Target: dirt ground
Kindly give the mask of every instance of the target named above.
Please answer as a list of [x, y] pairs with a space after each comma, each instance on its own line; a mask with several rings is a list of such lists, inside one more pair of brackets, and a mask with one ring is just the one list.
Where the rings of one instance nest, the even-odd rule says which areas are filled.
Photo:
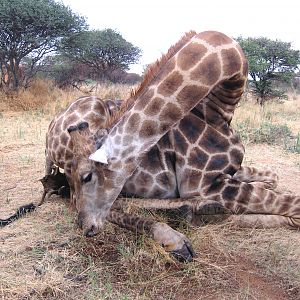
[[[189, 264], [179, 263], [171, 258], [157, 245], [146, 237], [142, 237], [108, 224], [103, 232], [93, 239], [85, 239], [75, 225], [76, 214], [64, 200], [55, 196], [34, 212], [4, 228], [0, 228], [0, 299], [172, 299], [300, 299], [300, 232], [281, 229], [238, 229], [228, 224], [209, 225], [199, 228], [191, 228], [183, 220], [179, 225], [181, 231], [187, 234], [191, 241], [197, 254], [195, 261]], [[13, 213], [21, 205], [31, 202], [38, 203], [42, 193], [42, 185], [38, 180], [44, 176], [44, 145], [45, 133], [52, 117], [36, 112], [26, 112], [22, 113], [4, 112], [0, 116], [0, 218], [5, 218]], [[300, 194], [300, 154], [286, 153], [282, 148], [263, 145], [248, 145], [246, 149], [245, 165], [251, 165], [261, 168], [270, 168], [276, 171], [280, 177], [279, 189]]]

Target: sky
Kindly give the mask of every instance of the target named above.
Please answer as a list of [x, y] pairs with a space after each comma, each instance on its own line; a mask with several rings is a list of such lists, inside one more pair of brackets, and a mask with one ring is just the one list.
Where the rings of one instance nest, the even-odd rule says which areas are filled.
[[141, 73], [146, 65], [152, 63], [168, 50], [170, 46], [177, 42], [184, 33], [191, 30], [199, 31], [214, 30], [220, 31], [232, 37], [242, 36], [247, 37], [266, 37], [292, 43], [294, 49], [300, 50], [300, 1], [292, 0], [277, 1], [273, 0], [201, 0], [116, 0], [59, 0], [65, 5], [70, 7], [72, 11], [85, 17], [91, 29], [100, 29], [111, 28], [120, 33], [127, 41], [140, 48], [143, 52], [139, 64], [131, 65], [131, 72]]

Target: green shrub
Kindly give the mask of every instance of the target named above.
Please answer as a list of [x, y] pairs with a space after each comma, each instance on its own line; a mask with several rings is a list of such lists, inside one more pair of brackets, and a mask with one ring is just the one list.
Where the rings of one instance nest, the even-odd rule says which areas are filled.
[[298, 133], [297, 137], [292, 139], [286, 140], [284, 146], [285, 149], [289, 151], [295, 153], [299, 153], [300, 155], [300, 133]]
[[246, 121], [236, 124], [236, 130], [239, 135], [244, 142], [249, 143], [265, 143], [271, 145], [284, 145], [289, 140], [293, 138], [292, 132], [288, 126], [279, 124], [274, 124], [268, 121], [262, 122], [258, 128], [254, 128], [250, 126], [250, 122], [246, 120]]

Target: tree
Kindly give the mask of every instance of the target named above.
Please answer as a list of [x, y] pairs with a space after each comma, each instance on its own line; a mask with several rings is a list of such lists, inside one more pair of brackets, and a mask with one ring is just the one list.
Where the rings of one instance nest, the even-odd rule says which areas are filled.
[[268, 98], [277, 97], [281, 98], [286, 96], [284, 90], [278, 87], [276, 83], [283, 82], [290, 83], [295, 76], [295, 71], [297, 70], [300, 63], [300, 51], [291, 49], [291, 43], [284, 42], [277, 40], [274, 41], [264, 37], [254, 38], [244, 38], [240, 37], [236, 39], [240, 44], [249, 62], [249, 74], [252, 80], [249, 81], [250, 86], [258, 97], [258, 101], [262, 106]]
[[71, 86], [79, 89], [81, 85], [87, 83], [91, 77], [91, 72], [92, 72], [91, 68], [86, 65], [82, 63], [73, 62], [59, 55], [55, 55], [53, 56], [47, 57], [46, 62], [46, 68], [39, 74], [44, 78], [48, 78], [52, 79], [59, 88], [65, 88]]
[[57, 50], [61, 39], [86, 29], [85, 19], [73, 13], [70, 9], [61, 3], [57, 3], [53, 0], [0, 0], [0, 72], [1, 78], [0, 87], [12, 90], [17, 90], [21, 87], [27, 87], [30, 79], [34, 76], [40, 66], [44, 57]]
[[[57, 86], [61, 88], [65, 88], [71, 86], [81, 90], [82, 87], [86, 88], [87, 85], [92, 89], [97, 86], [97, 82], [93, 79], [95, 75], [91, 67], [85, 64], [78, 62], [74, 62], [63, 59], [59, 56], [55, 56], [50, 58], [51, 59], [45, 72], [41, 72], [40, 75], [45, 78], [49, 78], [53, 80]], [[113, 83], [117, 83], [133, 85], [140, 81], [141, 81], [142, 77], [138, 74], [134, 73], [129, 73], [122, 70], [118, 69], [113, 71], [109, 75], [109, 80]]]
[[117, 70], [128, 70], [130, 64], [133, 64], [137, 62], [141, 54], [141, 50], [137, 47], [133, 46], [130, 42], [126, 41], [119, 33], [111, 29], [107, 29], [103, 30], [95, 30], [82, 32], [65, 39], [62, 44], [62, 53], [73, 61], [79, 62], [87, 65], [92, 68], [97, 79], [110, 79], [112, 73]]

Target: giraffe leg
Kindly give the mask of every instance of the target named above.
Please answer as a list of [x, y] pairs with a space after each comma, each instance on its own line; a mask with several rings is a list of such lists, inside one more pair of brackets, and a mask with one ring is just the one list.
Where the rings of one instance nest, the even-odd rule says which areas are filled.
[[69, 185], [67, 177], [64, 173], [60, 173], [59, 169], [60, 168], [56, 166], [52, 166], [52, 173], [47, 175], [46, 175], [41, 179], [40, 180], [43, 185], [44, 189], [42, 197], [38, 205], [38, 206], [42, 205], [45, 201], [49, 199], [51, 195], [56, 194], [66, 198], [68, 194], [69, 189]]
[[54, 194], [58, 195], [56, 194], [58, 194], [58, 190], [52, 190], [47, 192], [45, 191], [44, 191], [42, 198], [38, 204], [38, 206], [40, 206], [46, 201]]
[[275, 215], [253, 214], [244, 214], [240, 215], [232, 215], [227, 219], [234, 225], [238, 227], [253, 228], [276, 228], [285, 227], [291, 229], [297, 229], [299, 228], [299, 224], [295, 224], [295, 219], [293, 218], [283, 216]]
[[255, 215], [267, 215], [272, 217], [258, 218], [266, 225], [269, 219], [278, 226], [286, 226], [299, 229], [300, 227], [300, 196], [296, 196], [292, 194], [287, 194], [276, 192], [272, 190], [263, 188], [259, 186], [250, 184], [232, 179], [225, 179], [218, 181], [218, 180], [205, 191], [205, 198], [214, 200], [221, 203], [226, 208], [235, 214], [248, 214], [249, 216], [240, 218], [248, 219], [255, 218]]
[[52, 173], [51, 174], [55, 176], [59, 173], [60, 173], [59, 167], [54, 164], [52, 166]]
[[[123, 207], [126, 205], [133, 205], [140, 208], [153, 209], [180, 209], [187, 206], [189, 209], [188, 219], [192, 225], [197, 226], [203, 225], [205, 223], [213, 223], [222, 221], [226, 219], [236, 225], [243, 227], [256, 227], [271, 228], [284, 226], [293, 228], [297, 227], [294, 218], [276, 215], [258, 214], [250, 214], [234, 215], [220, 203], [216, 201], [199, 199], [199, 197], [191, 197], [193, 198], [183, 199], [179, 198], [175, 199], [160, 199], [120, 198], [114, 203], [114, 209]], [[254, 187], [260, 188], [265, 187], [258, 184], [257, 182]], [[251, 183], [252, 187], [253, 183]]]
[[59, 188], [54, 190], [44, 191], [42, 198], [38, 204], [38, 206], [40, 206], [46, 201], [53, 195], [58, 195], [65, 198], [70, 194], [70, 191], [68, 186], [62, 186]]
[[47, 194], [47, 191], [44, 189], [42, 197], [39, 203], [38, 202], [38, 206], [42, 205], [45, 201], [45, 198]]
[[227, 219], [232, 215], [231, 211], [226, 208], [220, 203], [216, 201], [208, 200], [203, 200], [200, 206], [195, 206], [193, 210], [189, 212], [188, 216], [187, 217], [191, 225], [196, 226], [202, 226], [203, 224], [207, 224], [218, 223], [223, 221]]
[[[48, 174], [50, 176], [56, 176], [59, 172], [59, 167], [54, 164], [54, 163], [46, 153], [45, 158], [45, 177], [43, 178], [47, 178]], [[38, 206], [42, 205], [53, 193], [52, 194], [51, 192], [49, 196], [49, 191], [46, 190], [45, 185], [44, 188], [43, 194], [39, 203], [38, 202]]]
[[254, 167], [242, 167], [233, 175], [233, 179], [243, 182], [245, 182], [257, 185], [263, 188], [275, 189], [277, 187], [278, 181], [278, 175], [274, 172], [270, 170], [261, 170], [261, 171]]
[[220, 205], [218, 202], [204, 199], [200, 199], [199, 197], [192, 197], [190, 198], [182, 198], [160, 199], [152, 198], [148, 199], [140, 198], [118, 198], [114, 203], [114, 207], [122, 207], [125, 205], [133, 205], [136, 207], [148, 209], [178, 209], [182, 208], [186, 206], [195, 211], [203, 210], [207, 209], [207, 205], [215, 203]]
[[50, 158], [48, 155], [49, 154], [46, 154], [45, 159], [45, 175], [50, 175], [52, 173], [53, 169], [54, 163]]
[[[179, 232], [173, 229], [165, 223], [157, 222], [153, 220], [140, 217], [114, 210], [111, 210], [108, 216], [107, 220], [122, 227], [142, 234], [146, 233], [150, 236], [158, 243], [168, 252], [175, 256], [178, 260], [185, 261], [191, 261], [195, 255], [194, 251], [189, 241], [186, 236]], [[89, 236], [88, 232], [86, 235]]]
[[191, 197], [191, 198], [159, 199], [151, 199], [129, 198], [131, 199], [123, 198], [119, 198], [114, 204], [114, 208], [118, 208], [123, 207], [127, 205], [132, 205], [136, 207], [150, 209], [162, 209], [167, 210], [184, 209], [187, 213], [186, 217], [189, 222], [194, 226], [199, 226], [208, 223], [214, 223], [222, 221], [228, 218], [231, 212], [218, 202], [210, 200], [200, 199], [200, 197]]

